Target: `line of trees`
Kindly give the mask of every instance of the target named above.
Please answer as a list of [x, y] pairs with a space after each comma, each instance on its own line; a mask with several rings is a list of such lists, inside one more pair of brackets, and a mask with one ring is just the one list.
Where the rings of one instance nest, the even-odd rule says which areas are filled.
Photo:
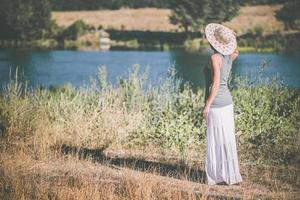
[[255, 5], [270, 4], [282, 4], [290, 0], [241, 0], [241, 4], [244, 5]]
[[[119, 9], [123, 7], [134, 8], [154, 7], [161, 8], [171, 8], [173, 4], [173, 0], [50, 0], [51, 5], [54, 10], [86, 10], [109, 9]], [[237, 0], [238, 3], [242, 5], [246, 5], [267, 4], [282, 4], [290, 0]], [[210, 0], [211, 2], [215, 2], [215, 0]]]
[[29, 38], [34, 39], [47, 37], [51, 23], [51, 9], [48, 0], [0, 0], [0, 27], [1, 29], [0, 34], [0, 38], [11, 39], [25, 39]]
[[289, 0], [283, 5], [282, 9], [281, 9], [276, 13], [276, 17], [280, 20], [284, 22], [286, 30], [287, 29], [300, 29], [300, 0]]
[[238, 0], [216, 0], [212, 1], [208, 0], [170, 0], [170, 7], [172, 11], [170, 18], [171, 23], [178, 25], [184, 28], [185, 32], [194, 31], [198, 31], [206, 24], [210, 22], [221, 22], [228, 21], [238, 14], [239, 6], [240, 4]]
[[[61, 5], [64, 5], [64, 2], [69, 2], [69, 4], [80, 2], [84, 5], [89, 6], [93, 5], [92, 2], [103, 2], [102, 6], [107, 6], [114, 2], [124, 2], [119, 5], [129, 5], [130, 1], [134, 5], [142, 6], [143, 5], [155, 5], [159, 2], [163, 5], [168, 5], [172, 12], [170, 18], [170, 22], [178, 25], [184, 28], [185, 32], [197, 32], [206, 24], [210, 22], [223, 22], [229, 20], [238, 14], [239, 7], [241, 3], [240, 0], [164, 0], [110, 0], [112, 1], [103, 0], [79, 0], [0, 0], [0, 39], [11, 40], [17, 39], [23, 40], [28, 39], [32, 40], [37, 39], [54, 37], [52, 35], [59, 35], [61, 36], [70, 35], [69, 32], [75, 32], [72, 30], [67, 32], [56, 26], [55, 22], [51, 21], [51, 9], [53, 4], [57, 4], [61, 1]], [[300, 0], [286, 0], [281, 10], [277, 12], [276, 17], [284, 22], [287, 28], [300, 29], [300, 16], [299, 12], [300, 4]]]
[[50, 0], [51, 5], [54, 10], [90, 10], [107, 9], [112, 10], [119, 9], [123, 7], [134, 8], [154, 7], [161, 8], [167, 8], [169, 5], [169, 1], [171, 0]]

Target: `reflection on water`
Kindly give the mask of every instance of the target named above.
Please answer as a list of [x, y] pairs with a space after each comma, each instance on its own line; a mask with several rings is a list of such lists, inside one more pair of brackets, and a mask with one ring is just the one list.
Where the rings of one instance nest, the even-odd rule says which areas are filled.
[[[127, 75], [129, 68], [136, 64], [140, 65], [142, 71], [148, 68], [149, 72], [149, 77], [153, 85], [157, 84], [165, 79], [167, 75], [168, 68], [175, 66], [179, 77], [195, 86], [204, 86], [204, 80], [202, 70], [207, 63], [209, 58], [209, 52], [195, 53], [180, 51], [109, 51], [105, 52], [93, 51], [63, 50], [44, 50], [0, 49], [0, 84], [2, 85], [9, 80], [9, 71], [15, 72], [15, 70], [18, 66], [19, 71], [23, 73], [22, 79], [28, 80], [30, 86], [36, 86], [41, 85], [46, 86], [70, 83], [76, 87], [88, 84], [91, 78], [95, 78], [98, 72], [98, 68], [103, 65], [105, 66], [108, 74], [108, 80], [112, 83], [116, 83], [118, 77]], [[278, 74], [281, 78], [284, 84], [290, 87], [300, 87], [300, 68], [299, 64], [300, 58], [300, 52], [289, 55], [270, 53], [242, 53], [233, 66], [233, 74], [253, 76], [257, 74], [258, 68], [264, 59], [270, 60], [270, 65], [266, 70], [266, 76], [271, 77]]]

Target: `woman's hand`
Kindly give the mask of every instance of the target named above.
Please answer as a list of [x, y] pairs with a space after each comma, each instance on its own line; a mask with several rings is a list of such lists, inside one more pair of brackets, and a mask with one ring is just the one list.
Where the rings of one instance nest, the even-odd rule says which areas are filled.
[[207, 119], [210, 107], [210, 106], [206, 104], [203, 110], [203, 116], [206, 120]]
[[233, 61], [238, 57], [239, 53], [238, 47], [236, 47], [236, 48], [232, 54], [231, 53], [230, 57], [232, 60]]
[[[232, 54], [230, 56], [232, 60], [234, 60], [238, 57], [239, 53], [238, 47], [236, 47], [236, 48]], [[234, 35], [236, 37], [237, 37], [237, 33], [232, 29], [230, 29]]]
[[236, 38], [237, 34], [232, 28], [231, 30]]

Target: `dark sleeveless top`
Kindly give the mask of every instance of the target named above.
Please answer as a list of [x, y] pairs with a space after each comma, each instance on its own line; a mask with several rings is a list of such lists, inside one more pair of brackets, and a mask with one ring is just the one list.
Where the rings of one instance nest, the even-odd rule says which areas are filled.
[[[228, 79], [230, 75], [232, 65], [232, 61], [230, 57], [230, 55], [225, 55], [218, 53], [221, 56], [222, 60], [222, 65], [220, 71], [220, 84], [215, 97], [210, 107], [213, 108], [223, 107], [229, 105], [233, 103], [232, 98], [232, 97], [228, 88]], [[210, 90], [212, 85], [212, 71], [211, 60], [208, 65], [204, 68], [204, 74], [206, 86], [205, 89], [205, 102], [210, 94]]]

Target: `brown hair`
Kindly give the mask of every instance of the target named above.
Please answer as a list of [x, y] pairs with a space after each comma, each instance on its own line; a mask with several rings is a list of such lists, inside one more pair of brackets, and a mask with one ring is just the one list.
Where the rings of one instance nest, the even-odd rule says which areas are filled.
[[210, 43], [209, 44], [211, 48], [214, 52], [215, 53], [219, 53]]

